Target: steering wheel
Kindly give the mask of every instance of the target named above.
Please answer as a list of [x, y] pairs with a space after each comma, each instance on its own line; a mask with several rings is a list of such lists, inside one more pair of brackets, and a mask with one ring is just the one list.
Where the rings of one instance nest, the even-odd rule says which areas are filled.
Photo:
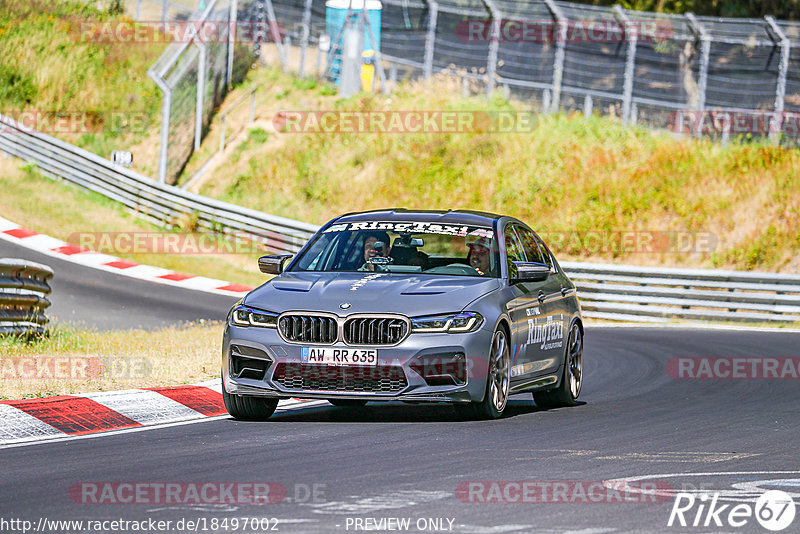
[[443, 274], [466, 275], [472, 276], [481, 274], [476, 269], [469, 265], [461, 263], [454, 263], [443, 266], [440, 266], [429, 269], [423, 272], [435, 274]]

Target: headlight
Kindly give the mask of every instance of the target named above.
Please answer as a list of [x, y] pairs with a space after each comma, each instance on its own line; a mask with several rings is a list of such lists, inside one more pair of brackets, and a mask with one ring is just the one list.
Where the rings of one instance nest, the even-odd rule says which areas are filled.
[[242, 327], [254, 326], [258, 327], [277, 328], [277, 322], [278, 314], [266, 311], [252, 309], [241, 305], [233, 308], [231, 315], [231, 324]]
[[459, 313], [446, 314], [413, 318], [411, 319], [412, 327], [412, 332], [429, 333], [460, 333], [469, 332], [476, 329], [483, 322], [483, 317], [479, 314], [475, 312], [463, 312]]

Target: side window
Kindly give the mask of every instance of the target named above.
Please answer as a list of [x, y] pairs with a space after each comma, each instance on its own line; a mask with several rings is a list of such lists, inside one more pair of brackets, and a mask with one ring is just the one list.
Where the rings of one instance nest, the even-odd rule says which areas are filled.
[[517, 269], [513, 262], [518, 261], [525, 261], [524, 250], [515, 232], [514, 225], [508, 225], [505, 230], [505, 244], [508, 266], [508, 274], [511, 279], [517, 276]]
[[522, 243], [528, 262], [546, 263], [545, 258], [532, 232], [522, 227], [517, 227], [517, 233]]
[[552, 254], [547, 247], [543, 242], [539, 236], [534, 234], [534, 236], [542, 252], [544, 257], [544, 261], [550, 268], [552, 273], [556, 273], [556, 268], [552, 258]]

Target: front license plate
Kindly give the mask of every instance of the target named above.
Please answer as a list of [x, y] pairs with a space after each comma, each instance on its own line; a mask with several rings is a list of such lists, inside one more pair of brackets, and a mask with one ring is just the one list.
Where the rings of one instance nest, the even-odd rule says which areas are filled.
[[377, 349], [364, 349], [342, 348], [320, 347], [302, 347], [301, 358], [302, 363], [307, 364], [321, 364], [347, 366], [351, 365], [368, 366], [376, 366], [378, 359], [378, 353]]

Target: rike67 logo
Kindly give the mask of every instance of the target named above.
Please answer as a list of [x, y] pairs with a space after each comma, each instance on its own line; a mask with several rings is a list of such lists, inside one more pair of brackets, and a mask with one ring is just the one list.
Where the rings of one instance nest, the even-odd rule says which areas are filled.
[[753, 503], [724, 504], [720, 502], [720, 493], [711, 494], [703, 493], [698, 496], [691, 493], [677, 493], [668, 522], [666, 526], [697, 527], [728, 527], [739, 528], [753, 525], [753, 519], [764, 528], [771, 531], [782, 531], [791, 525], [795, 517], [796, 510], [794, 501], [788, 493], [778, 490], [769, 490], [764, 493]]

